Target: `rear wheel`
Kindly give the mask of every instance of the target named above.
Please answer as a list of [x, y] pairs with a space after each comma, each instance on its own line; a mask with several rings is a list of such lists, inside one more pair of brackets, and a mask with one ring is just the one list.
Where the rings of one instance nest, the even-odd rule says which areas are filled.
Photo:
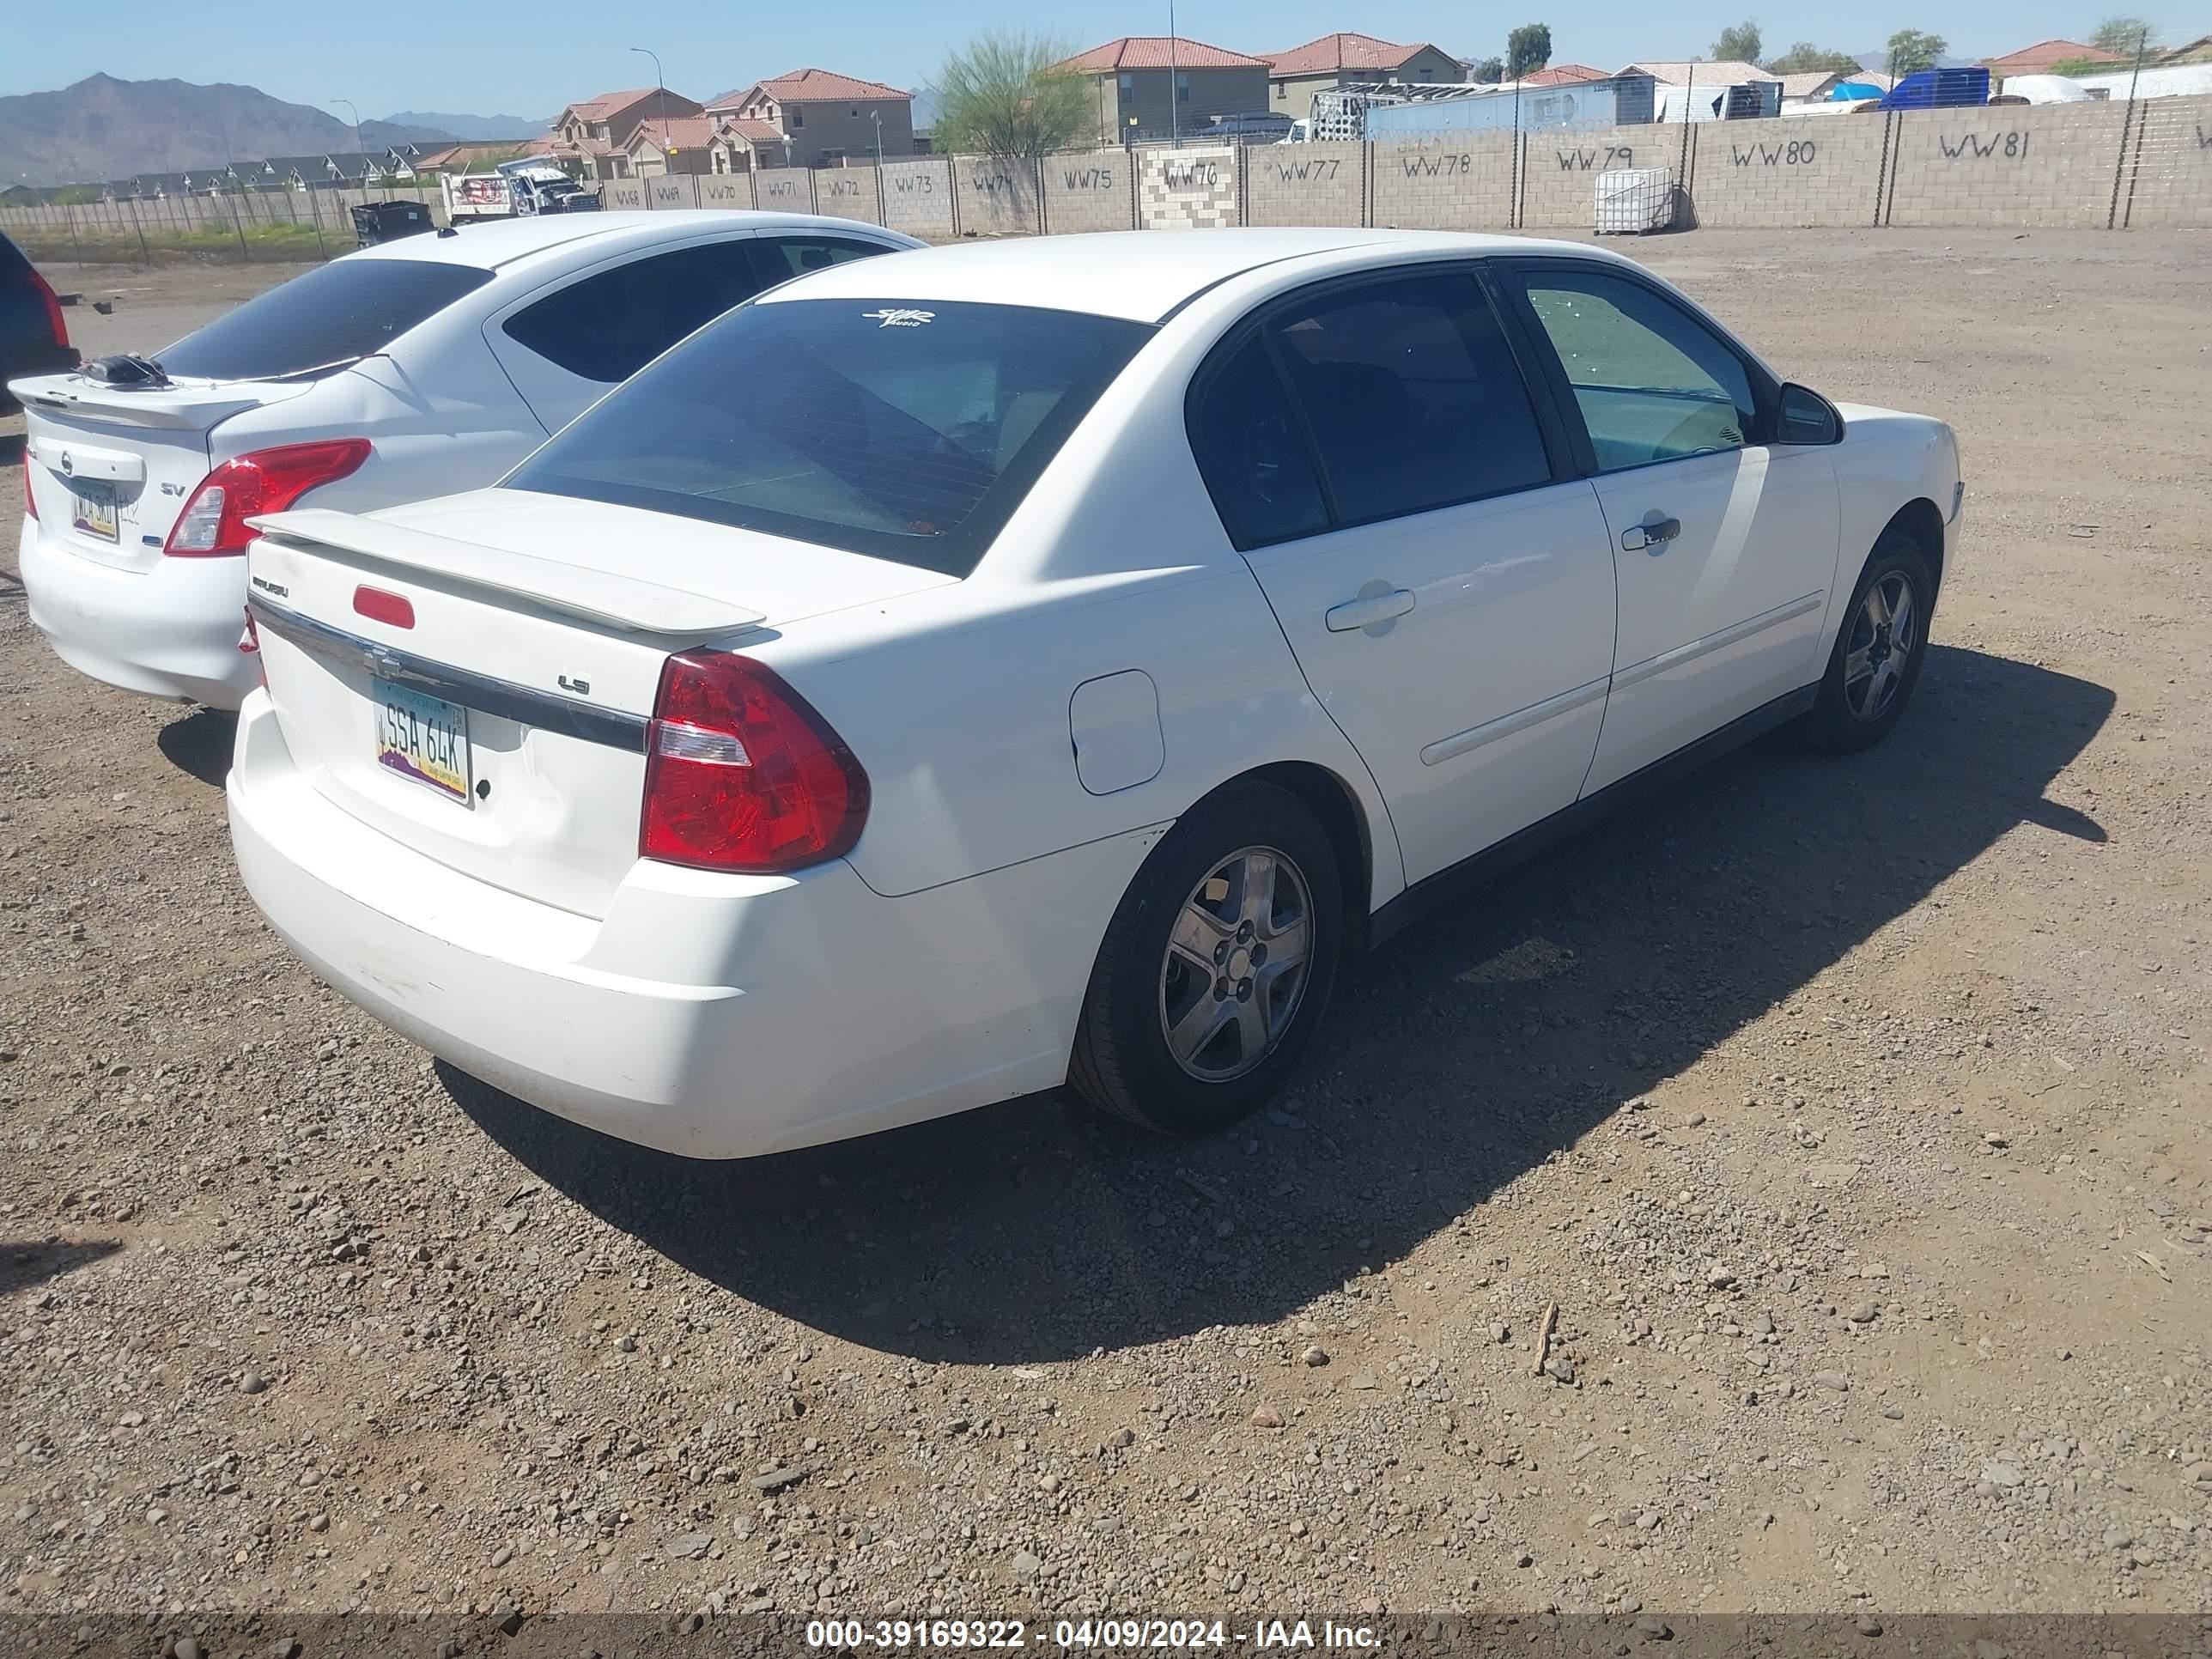
[[1069, 1073], [1072, 1087], [1094, 1104], [1152, 1129], [1180, 1136], [1208, 1133], [1243, 1117], [1276, 1091], [1317, 1024], [1334, 984], [1343, 933], [1341, 879], [1328, 836], [1295, 795], [1267, 783], [1232, 785], [1186, 816], [1152, 853], [1117, 910], [1103, 942], [1086, 998]]
[[1834, 752], [1849, 752], [1869, 746], [1887, 735], [1911, 702], [1924, 659], [1935, 590], [1926, 558], [1912, 537], [1893, 530], [1877, 545], [1861, 575], [1814, 707], [1804, 718], [1802, 730], [1808, 741]]

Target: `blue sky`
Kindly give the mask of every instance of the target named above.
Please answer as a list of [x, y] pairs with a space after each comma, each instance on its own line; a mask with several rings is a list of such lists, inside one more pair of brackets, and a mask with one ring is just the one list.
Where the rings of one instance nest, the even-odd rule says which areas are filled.
[[[243, 82], [292, 101], [319, 104], [349, 96], [369, 118], [406, 109], [546, 116], [571, 98], [653, 80], [650, 63], [622, 49], [631, 43], [659, 50], [672, 88], [702, 98], [753, 78], [811, 64], [908, 87], [928, 79], [946, 52], [978, 28], [1053, 18], [1053, 31], [1083, 46], [1124, 33], [1165, 33], [1167, 7], [1116, 0], [1064, 0], [1050, 9], [1006, 0], [842, 0], [836, 7], [746, 7], [725, 0], [666, 0], [649, 7], [549, 0], [477, 7], [367, 7], [307, 0], [111, 0], [97, 4], [64, 2], [35, 6], [6, 27], [0, 94], [56, 88], [100, 70], [123, 78]], [[1683, 58], [1705, 51], [1722, 26], [1749, 13], [1759, 21], [1771, 52], [1802, 38], [1853, 52], [1874, 49], [1900, 26], [1941, 33], [1961, 56], [1994, 55], [2053, 35], [2084, 36], [2104, 12], [2056, 0], [1881, 0], [1852, 7], [1706, 0], [1660, 9], [1627, 0], [1516, 0], [1513, 15], [1438, 0], [1183, 0], [1176, 14], [1180, 33], [1243, 51], [1280, 49], [1333, 29], [1354, 27], [1401, 41], [1428, 40], [1463, 56], [1498, 50], [1511, 23], [1542, 18], [1552, 25], [1555, 59], [1613, 68], [1634, 58]], [[2168, 39], [2200, 32], [2202, 16], [2169, 22]], [[408, 20], [403, 37], [379, 28], [380, 15]], [[609, 32], [609, 18], [635, 16], [634, 30]]]

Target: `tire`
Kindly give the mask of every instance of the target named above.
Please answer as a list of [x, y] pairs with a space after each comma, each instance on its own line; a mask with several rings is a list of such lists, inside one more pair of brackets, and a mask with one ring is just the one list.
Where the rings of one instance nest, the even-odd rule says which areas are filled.
[[[1341, 876], [1332, 842], [1314, 814], [1295, 796], [1275, 785], [1255, 781], [1230, 785], [1187, 813], [1148, 857], [1116, 910], [1099, 949], [1083, 1008], [1068, 1073], [1071, 1088], [1092, 1104], [1145, 1127], [1176, 1137], [1209, 1134], [1241, 1119], [1273, 1095], [1304, 1050], [1333, 991], [1345, 936]], [[1283, 957], [1301, 936], [1304, 956], [1293, 964]], [[1210, 983], [1200, 971], [1202, 961], [1213, 968]]]
[[[1891, 530], [1878, 542], [1860, 577], [1820, 687], [1816, 703], [1801, 720], [1800, 733], [1811, 745], [1834, 753], [1853, 752], [1870, 746], [1889, 735], [1910, 703], [1925, 659], [1936, 591], [1927, 560], [1917, 540], [1902, 531]], [[1894, 608], [1900, 601], [1906, 605], [1901, 628]], [[1876, 619], [1880, 609], [1891, 612], [1887, 623]], [[1879, 592], [1883, 603], [1878, 607], [1871, 600]]]

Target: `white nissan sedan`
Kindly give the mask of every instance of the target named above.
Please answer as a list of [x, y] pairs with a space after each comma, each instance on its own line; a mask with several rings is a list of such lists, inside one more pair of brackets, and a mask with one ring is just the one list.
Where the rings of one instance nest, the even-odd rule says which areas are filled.
[[921, 246], [904, 234], [839, 219], [736, 211], [542, 216], [388, 243], [346, 255], [251, 300], [151, 357], [120, 356], [10, 384], [26, 411], [25, 504], [19, 557], [30, 617], [64, 661], [95, 679], [143, 695], [234, 709], [258, 677], [239, 650], [249, 517], [300, 503], [362, 510], [492, 483], [611, 387], [704, 322], [773, 283], [837, 261]]
[[776, 289], [697, 333], [606, 398], [495, 488], [363, 516], [308, 510], [261, 520], [249, 578], [264, 687], [246, 699], [228, 791], [237, 857], [251, 893], [280, 933], [333, 986], [441, 1057], [540, 1107], [617, 1136], [702, 1158], [753, 1155], [884, 1128], [1060, 1085], [1158, 1130], [1204, 1133], [1252, 1110], [1297, 1063], [1345, 959], [1437, 899], [1680, 769], [1784, 722], [1832, 750], [1882, 738], [1912, 698], [1963, 495], [1952, 432], [1934, 419], [1832, 403], [1781, 378], [1698, 306], [1625, 259], [1586, 247], [1506, 238], [1360, 230], [1248, 230], [976, 243], [840, 266]]

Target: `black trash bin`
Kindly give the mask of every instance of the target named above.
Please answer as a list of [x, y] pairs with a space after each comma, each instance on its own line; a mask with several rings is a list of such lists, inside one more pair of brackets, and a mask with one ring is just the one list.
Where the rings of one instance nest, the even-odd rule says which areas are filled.
[[366, 247], [434, 230], [436, 225], [428, 205], [421, 201], [397, 200], [358, 204], [349, 210], [360, 246]]

